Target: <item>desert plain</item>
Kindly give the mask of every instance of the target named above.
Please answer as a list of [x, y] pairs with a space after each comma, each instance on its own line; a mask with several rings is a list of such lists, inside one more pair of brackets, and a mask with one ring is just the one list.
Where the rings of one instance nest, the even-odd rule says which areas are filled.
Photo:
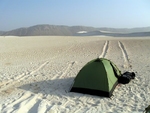
[[[0, 112], [3, 113], [132, 113], [142, 113], [146, 107], [150, 104], [150, 83], [149, 85], [150, 77], [150, 37], [120, 37], [86, 36], [81, 37], [69, 36], [23, 36], [19, 37], [15, 36], [0, 36]], [[111, 98], [96, 96], [85, 94], [70, 92], [69, 91], [77, 74], [84, 65], [91, 60], [96, 58], [100, 57], [106, 58], [114, 62], [122, 72], [128, 71], [135, 72], [136, 76], [130, 83], [125, 85], [121, 84], [116, 87]]]

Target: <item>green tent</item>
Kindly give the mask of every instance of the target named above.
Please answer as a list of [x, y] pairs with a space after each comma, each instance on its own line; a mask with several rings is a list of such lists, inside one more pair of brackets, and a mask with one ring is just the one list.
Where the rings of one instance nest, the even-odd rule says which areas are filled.
[[146, 108], [145, 109], [144, 113], [150, 113], [150, 105]]
[[109, 97], [113, 94], [112, 93], [118, 82], [118, 77], [121, 76], [121, 72], [120, 71], [114, 63], [109, 60], [102, 58], [97, 58], [87, 63], [80, 71], [76, 77], [74, 81], [74, 83], [70, 91], [73, 92], [77, 92], [87, 94], [102, 96]]

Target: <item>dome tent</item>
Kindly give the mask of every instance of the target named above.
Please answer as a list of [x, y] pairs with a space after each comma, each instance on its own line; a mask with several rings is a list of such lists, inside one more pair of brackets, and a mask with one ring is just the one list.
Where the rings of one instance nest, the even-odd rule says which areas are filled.
[[107, 59], [103, 58], [97, 58], [87, 63], [79, 72], [74, 80], [74, 83], [70, 91], [71, 92], [77, 92], [87, 94], [96, 95], [100, 96], [111, 97], [112, 93], [114, 90], [114, 89], [118, 83], [118, 77], [122, 76], [120, 71], [114, 63]]

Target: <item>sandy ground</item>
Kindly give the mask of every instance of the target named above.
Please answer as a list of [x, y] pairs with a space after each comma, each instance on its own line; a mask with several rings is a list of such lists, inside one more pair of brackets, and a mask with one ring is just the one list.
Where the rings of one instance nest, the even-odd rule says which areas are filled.
[[[141, 113], [150, 103], [150, 83], [149, 85], [150, 77], [150, 37], [144, 38], [143, 37], [137, 38], [123, 38], [101, 37], [52, 37], [48, 36], [28, 37], [2, 37], [1, 35], [0, 40], [0, 112], [3, 113], [86, 113], [132, 113]], [[136, 79], [130, 82], [129, 84], [117, 86], [113, 93], [114, 97], [108, 98], [70, 92], [69, 91], [75, 77], [81, 68], [89, 61], [98, 57], [102, 57], [107, 58], [113, 61], [119, 68], [122, 72], [127, 71], [132, 71], [136, 72]]]

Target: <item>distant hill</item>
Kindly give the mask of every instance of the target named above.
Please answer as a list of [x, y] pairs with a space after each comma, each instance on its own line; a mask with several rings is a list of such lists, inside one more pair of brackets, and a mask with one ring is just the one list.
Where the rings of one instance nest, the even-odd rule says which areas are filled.
[[150, 27], [136, 28], [126, 29], [128, 28], [98, 28], [83, 26], [71, 26], [53, 25], [44, 24], [42, 25], [37, 25], [25, 28], [20, 28], [9, 31], [0, 31], [0, 35], [3, 36], [91, 36], [102, 35], [106, 36], [123, 37], [131, 37], [146, 36], [150, 36]]
[[2, 35], [4, 32], [5, 31], [0, 31], [0, 35]]
[[20, 36], [44, 36], [42, 35], [47, 36], [51, 35], [54, 36], [71, 36], [78, 32], [79, 31], [85, 30], [88, 31], [92, 31], [96, 30], [96, 29], [92, 27], [77, 26], [67, 27], [69, 26], [64, 26], [48, 25], [35, 25], [37, 26], [33, 26], [26, 28], [21, 28], [9, 31], [4, 32], [0, 35], [5, 35], [5, 36], [9, 35]]

